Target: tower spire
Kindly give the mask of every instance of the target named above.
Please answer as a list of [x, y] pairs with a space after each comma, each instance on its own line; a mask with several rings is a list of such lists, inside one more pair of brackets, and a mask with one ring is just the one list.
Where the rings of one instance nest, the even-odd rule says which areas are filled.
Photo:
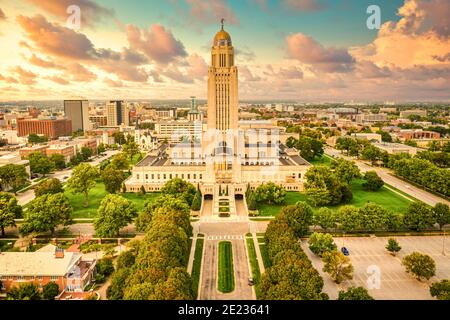
[[225, 20], [223, 17], [221, 20], [221, 30], [224, 30], [224, 24]]

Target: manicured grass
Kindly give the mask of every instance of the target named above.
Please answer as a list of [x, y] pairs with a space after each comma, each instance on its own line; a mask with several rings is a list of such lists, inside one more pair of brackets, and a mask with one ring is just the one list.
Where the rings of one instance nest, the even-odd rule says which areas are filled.
[[[84, 196], [81, 194], [73, 194], [66, 189], [64, 193], [69, 200], [70, 203], [73, 208], [72, 218], [94, 218], [98, 215], [96, 212], [103, 198], [108, 194], [103, 183], [98, 180], [96, 186], [90, 190], [89, 197], [89, 206], [84, 208]], [[136, 207], [140, 212], [143, 208], [146, 200], [154, 200], [161, 194], [157, 193], [148, 193], [144, 195], [137, 193], [127, 193], [125, 194], [119, 194], [135, 204]]]
[[223, 293], [229, 293], [233, 291], [235, 286], [233, 263], [232, 243], [228, 241], [219, 242], [218, 270], [218, 290]]
[[261, 277], [261, 275], [257, 258], [255, 246], [253, 239], [254, 238], [246, 238], [247, 247], [248, 251], [248, 255], [251, 267], [252, 274], [255, 288], [255, 291], [257, 299], [259, 298], [260, 294], [260, 290], [259, 286]]
[[193, 289], [196, 297], [198, 294], [198, 290], [201, 271], [201, 266], [203, 250], [204, 242], [204, 238], [197, 238], [193, 264], [191, 278], [192, 276], [193, 285]]
[[[367, 191], [363, 189], [362, 185], [364, 182], [362, 179], [353, 181], [351, 186], [353, 194], [353, 200], [347, 205], [352, 205], [356, 207], [361, 207], [368, 202], [372, 202], [382, 206], [389, 211], [401, 213], [405, 212], [411, 201], [396, 193], [384, 187], [375, 192]], [[272, 205], [262, 204], [258, 207], [261, 216], [267, 216], [278, 215], [282, 208], [285, 206], [294, 204], [299, 201], [307, 201], [307, 197], [305, 193], [293, 192], [288, 192], [286, 196], [285, 203], [281, 205]], [[329, 206], [330, 209], [337, 210], [343, 205], [337, 206]], [[313, 209], [317, 211], [317, 208]]]
[[323, 156], [319, 158], [319, 157], [314, 158], [314, 160], [309, 161], [311, 164], [316, 165], [320, 165], [331, 166], [332, 159], [329, 157], [325, 155], [323, 155]]
[[261, 242], [258, 238], [258, 241], [261, 254], [263, 261], [264, 266], [266, 269], [270, 267], [271, 265], [271, 263], [268, 254], [266, 246], [264, 243], [264, 239], [263, 238]]

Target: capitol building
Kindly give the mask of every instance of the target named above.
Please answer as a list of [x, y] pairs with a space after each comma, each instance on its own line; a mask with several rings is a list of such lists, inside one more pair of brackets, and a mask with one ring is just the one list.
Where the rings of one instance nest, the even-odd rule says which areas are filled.
[[[207, 102], [207, 130], [202, 130], [203, 117], [193, 117], [198, 129], [191, 131], [189, 140], [182, 135], [173, 137], [157, 149], [149, 152], [146, 157], [133, 168], [132, 174], [125, 182], [126, 192], [139, 192], [143, 186], [147, 192], [157, 192], [169, 179], [180, 178], [199, 186], [204, 198], [215, 199], [223, 195], [224, 189], [229, 197], [243, 198], [247, 187], [254, 188], [265, 182], [273, 182], [284, 186], [287, 191], [299, 191], [303, 189], [304, 175], [311, 165], [299, 155], [297, 150], [288, 148], [281, 144], [279, 130], [260, 128], [240, 128], [238, 118], [238, 69], [235, 63], [235, 53], [230, 34], [224, 30], [223, 23], [222, 28], [214, 37], [211, 52], [211, 64], [208, 70]], [[193, 101], [191, 112], [194, 116], [197, 111]]]

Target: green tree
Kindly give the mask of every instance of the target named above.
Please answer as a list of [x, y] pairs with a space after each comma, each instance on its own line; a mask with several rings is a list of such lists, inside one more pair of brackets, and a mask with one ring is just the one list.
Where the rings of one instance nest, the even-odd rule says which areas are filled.
[[94, 222], [96, 234], [101, 237], [114, 237], [119, 235], [120, 229], [126, 226], [133, 221], [137, 214], [137, 211], [133, 203], [118, 195], [108, 194], [101, 202], [97, 212], [98, 218]]
[[341, 252], [337, 251], [330, 251], [324, 253], [322, 259], [324, 264], [323, 271], [329, 274], [335, 283], [339, 284], [346, 280], [351, 280], [353, 277], [353, 267], [350, 262], [350, 259]]
[[82, 147], [81, 150], [81, 155], [83, 159], [83, 161], [87, 161], [91, 158], [93, 154], [93, 150], [91, 148], [87, 147]]
[[0, 167], [0, 181], [2, 190], [4, 190], [8, 187], [12, 188], [16, 194], [17, 189], [22, 186], [27, 182], [28, 178], [28, 174], [26, 171], [25, 166], [12, 164], [7, 164], [7, 165]]
[[50, 178], [52, 179], [48, 179], [41, 182], [34, 188], [35, 196], [39, 197], [46, 194], [53, 194], [62, 193], [64, 192], [63, 187], [59, 179], [55, 178]]
[[314, 217], [314, 224], [319, 226], [325, 230], [332, 229], [336, 228], [337, 220], [337, 216], [335, 212], [335, 211], [325, 207], [321, 208], [315, 212]]
[[15, 226], [15, 219], [21, 218], [22, 214], [22, 207], [18, 204], [15, 196], [5, 192], [0, 192], [0, 222], [1, 236], [4, 237], [5, 235], [5, 227]]
[[32, 133], [30, 133], [27, 140], [28, 140], [29, 143], [33, 144], [37, 144], [44, 143], [48, 141], [48, 138], [45, 136], [40, 136], [36, 134]]
[[254, 192], [255, 198], [258, 203], [266, 203], [270, 204], [274, 203], [277, 204], [281, 204], [285, 201], [286, 191], [283, 186], [276, 184], [272, 182], [267, 182], [269, 183], [264, 183], [257, 187]]
[[98, 169], [88, 164], [80, 164], [74, 168], [71, 178], [67, 182], [67, 187], [73, 194], [79, 193], [83, 194], [85, 198], [84, 206], [88, 208], [89, 202], [89, 192], [96, 184], [96, 179], [98, 175]]
[[123, 132], [114, 132], [112, 135], [116, 144], [122, 145], [127, 142], [125, 136]]
[[372, 165], [375, 165], [377, 162], [382, 160], [382, 153], [380, 149], [370, 144], [363, 149], [363, 150], [361, 154], [361, 157], [363, 160], [367, 160], [371, 161]]
[[200, 191], [198, 189], [192, 203], [191, 208], [194, 211], [199, 211], [201, 208], [202, 200], [202, 196]]
[[123, 153], [129, 157], [129, 158], [131, 162], [134, 156], [135, 155], [139, 153], [139, 147], [135, 141], [130, 141], [123, 145]]
[[339, 180], [344, 181], [348, 184], [350, 184], [353, 180], [358, 178], [361, 176], [360, 171], [356, 164], [352, 161], [348, 161], [344, 159], [340, 158], [334, 162], [334, 171], [335, 175]]
[[369, 171], [365, 173], [364, 178], [365, 182], [361, 185], [365, 190], [372, 191], [378, 191], [384, 184], [384, 182], [378, 175], [375, 171]]
[[307, 234], [309, 230], [309, 226], [313, 224], [313, 211], [311, 207], [307, 204], [303, 202], [297, 202], [297, 204], [287, 206], [282, 209], [280, 213], [280, 219], [285, 219], [289, 227], [298, 237], [303, 236]]
[[437, 282], [433, 283], [430, 287], [430, 292], [431, 296], [435, 297], [439, 300], [450, 300], [450, 281], [446, 279], [439, 282]]
[[113, 165], [109, 165], [101, 172], [101, 176], [103, 181], [105, 185], [105, 190], [110, 193], [114, 194], [121, 190], [120, 189], [125, 178], [124, 172], [121, 170], [116, 169]]
[[106, 278], [114, 272], [114, 267], [112, 258], [109, 257], [105, 258], [105, 257], [97, 261], [96, 266], [96, 280], [98, 280], [98, 282], [104, 282]]
[[51, 155], [50, 155], [49, 159], [53, 164], [54, 168], [61, 170], [65, 168], [66, 166], [65, 159], [63, 155], [59, 154], [53, 154]]
[[392, 136], [388, 133], [388, 132], [380, 130], [375, 133], [377, 133], [381, 135], [381, 138], [383, 142], [393, 142]]
[[12, 300], [41, 300], [41, 294], [39, 291], [38, 287], [33, 283], [23, 283], [18, 286], [11, 288], [7, 295], [7, 299]]
[[309, 248], [312, 252], [320, 257], [322, 257], [325, 252], [335, 251], [337, 248], [336, 244], [335, 244], [331, 234], [319, 233], [313, 233], [310, 237], [308, 241], [309, 245]]
[[184, 268], [177, 267], [170, 270], [169, 275], [166, 281], [158, 283], [155, 287], [154, 299], [159, 300], [191, 300], [195, 299], [195, 297], [192, 286], [193, 285], [191, 277]]
[[361, 222], [359, 210], [352, 206], [344, 206], [339, 209], [337, 214], [338, 216], [338, 220], [340, 224], [342, 229], [346, 232], [350, 232], [358, 230], [361, 228]]
[[360, 225], [364, 230], [369, 231], [374, 231], [379, 230], [385, 227], [385, 222], [387, 214], [387, 210], [381, 206], [371, 202], [367, 202], [363, 207], [359, 208], [359, 215]]
[[182, 197], [186, 201], [189, 206], [192, 205], [192, 202], [196, 194], [197, 190], [192, 184], [179, 178], [168, 180], [161, 189], [162, 194], [172, 195], [178, 197]]
[[54, 299], [60, 292], [59, 286], [54, 282], [51, 281], [44, 285], [42, 289], [42, 296], [44, 300], [54, 300]]
[[250, 191], [248, 195], [247, 197], [246, 195], [247, 206], [249, 210], [257, 210], [257, 203], [255, 195], [253, 191]]
[[131, 272], [131, 269], [127, 268], [122, 268], [120, 269], [119, 269], [113, 273], [111, 278], [111, 282], [107, 289], [107, 298], [110, 300], [119, 300], [123, 299], [124, 295], [124, 291], [126, 287], [126, 282]]
[[402, 265], [404, 265], [407, 272], [415, 276], [419, 281], [422, 279], [429, 279], [435, 275], [436, 270], [436, 266], [434, 260], [429, 256], [425, 254], [422, 254], [418, 252], [414, 252], [403, 258]]
[[126, 170], [129, 168], [129, 164], [128, 160], [124, 154], [123, 153], [117, 154], [119, 155], [114, 156], [111, 162], [111, 165], [115, 167], [116, 169], [121, 170]]
[[412, 230], [419, 231], [432, 227], [436, 221], [433, 212], [429, 206], [424, 203], [420, 202], [411, 203], [408, 209], [404, 215], [404, 223], [408, 228]]
[[437, 203], [432, 210], [436, 223], [438, 223], [441, 230], [446, 224], [450, 224], [450, 210], [449, 206], [443, 203]]
[[71, 215], [73, 210], [64, 194], [59, 193], [57, 194], [45, 194], [33, 200], [29, 205], [28, 209], [25, 213], [25, 218], [20, 230], [23, 234], [29, 234], [33, 232], [41, 233], [50, 231], [52, 236], [54, 233], [56, 228], [60, 225], [66, 226], [72, 224], [72, 220]]
[[395, 239], [391, 238], [389, 239], [388, 240], [388, 244], [387, 242], [386, 248], [391, 254], [395, 255], [401, 250], [401, 246], [399, 244]]
[[40, 152], [35, 152], [33, 153], [32, 153], [27, 157], [30, 163], [30, 168], [33, 173], [38, 173], [43, 175], [44, 176], [50, 173], [51, 171], [55, 169], [54, 163], [48, 158]]
[[366, 289], [362, 287], [351, 287], [346, 290], [348, 291], [339, 291], [338, 300], [375, 300], [371, 297]]
[[102, 143], [100, 143], [97, 148], [97, 153], [99, 154], [103, 154], [106, 150], [106, 146]]

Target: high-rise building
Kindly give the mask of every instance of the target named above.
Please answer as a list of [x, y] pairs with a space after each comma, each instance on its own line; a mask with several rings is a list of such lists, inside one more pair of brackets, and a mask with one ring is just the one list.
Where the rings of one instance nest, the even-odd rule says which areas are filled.
[[107, 125], [112, 127], [117, 126], [126, 125], [124, 126], [129, 126], [129, 111], [128, 107], [124, 101], [118, 100], [114, 101], [110, 101], [107, 105]]
[[50, 118], [46, 119], [17, 119], [17, 127], [18, 135], [21, 137], [27, 136], [31, 133], [47, 136], [50, 139], [55, 139], [62, 136], [67, 136], [72, 134], [72, 128], [71, 121], [67, 119], [61, 119]]
[[86, 131], [91, 129], [91, 124], [89, 118], [89, 105], [88, 100], [64, 100], [64, 110], [66, 118], [72, 121], [72, 131]]

